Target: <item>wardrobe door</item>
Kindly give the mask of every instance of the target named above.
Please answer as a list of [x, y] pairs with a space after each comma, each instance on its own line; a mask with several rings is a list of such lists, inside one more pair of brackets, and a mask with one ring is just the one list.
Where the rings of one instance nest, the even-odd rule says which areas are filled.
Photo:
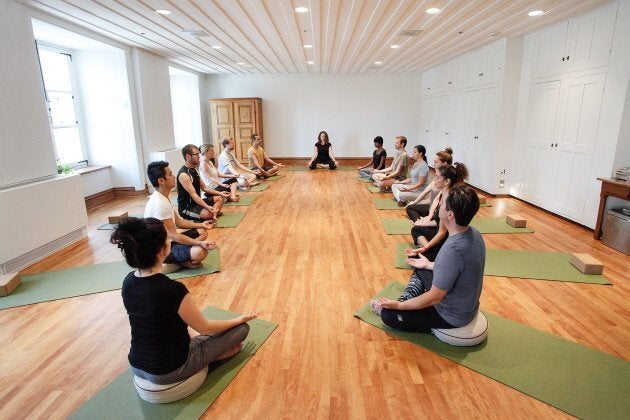
[[608, 65], [611, 51], [616, 18], [617, 4], [611, 4], [586, 15], [570, 20], [567, 40], [566, 59], [566, 71], [570, 72], [591, 69]]

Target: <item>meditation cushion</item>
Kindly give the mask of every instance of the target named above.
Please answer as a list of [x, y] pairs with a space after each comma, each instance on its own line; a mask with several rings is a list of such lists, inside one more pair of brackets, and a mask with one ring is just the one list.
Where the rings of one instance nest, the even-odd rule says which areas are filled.
[[184, 399], [196, 391], [203, 383], [207, 377], [208, 368], [206, 367], [184, 381], [171, 384], [163, 385], [158, 385], [134, 375], [133, 378], [134, 385], [140, 397], [145, 401], [152, 403], [168, 403]]
[[486, 340], [489, 325], [486, 317], [480, 310], [470, 323], [462, 327], [447, 329], [433, 329], [431, 330], [435, 337], [448, 344], [455, 346], [473, 346], [481, 343]]
[[167, 274], [175, 272], [182, 268], [182, 266], [178, 264], [173, 264], [175, 263], [170, 264], [164, 263], [162, 266], [162, 272], [163, 274]]

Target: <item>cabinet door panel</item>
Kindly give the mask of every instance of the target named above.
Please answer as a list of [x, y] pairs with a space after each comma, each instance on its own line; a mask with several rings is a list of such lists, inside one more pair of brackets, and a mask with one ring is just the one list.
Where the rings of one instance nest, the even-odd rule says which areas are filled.
[[567, 55], [569, 58], [567, 62], [567, 71], [576, 71], [594, 68], [608, 65], [612, 43], [613, 36], [616, 17], [617, 4], [612, 4], [581, 17], [574, 19], [570, 21], [567, 39]]
[[585, 205], [586, 191], [588, 183], [587, 177], [590, 171], [594, 146], [597, 134], [605, 80], [605, 73], [594, 75], [568, 79], [563, 82], [560, 97], [558, 117], [558, 139], [556, 168], [555, 183], [552, 206], [553, 210], [574, 220], [581, 221]]
[[565, 64], [564, 57], [568, 23], [563, 22], [535, 34], [533, 53], [532, 79], [559, 75], [563, 73]]

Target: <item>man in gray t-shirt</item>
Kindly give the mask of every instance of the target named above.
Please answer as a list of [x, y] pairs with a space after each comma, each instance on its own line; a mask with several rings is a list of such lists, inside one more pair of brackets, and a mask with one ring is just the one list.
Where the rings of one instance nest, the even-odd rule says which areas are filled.
[[449, 237], [432, 263], [422, 256], [418, 259], [409, 258], [408, 263], [416, 268], [402, 296], [397, 300], [381, 298], [372, 301], [372, 309], [380, 315], [384, 323], [391, 327], [407, 330], [424, 331], [434, 328], [453, 328], [463, 326], [471, 322], [479, 309], [479, 300], [482, 290], [485, 259], [485, 244], [479, 232], [468, 225], [480, 207], [477, 193], [468, 186], [456, 186], [443, 199], [440, 209], [440, 220], [448, 230]]

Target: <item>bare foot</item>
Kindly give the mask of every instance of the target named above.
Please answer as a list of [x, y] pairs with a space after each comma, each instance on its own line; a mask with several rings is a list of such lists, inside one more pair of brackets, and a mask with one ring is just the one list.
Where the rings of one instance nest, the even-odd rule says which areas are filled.
[[216, 360], [224, 360], [233, 356], [240, 352], [243, 346], [243, 342], [241, 342], [225, 352], [219, 355]]
[[194, 263], [191, 261], [187, 261], [189, 262], [182, 263], [180, 264], [184, 267], [189, 268], [193, 268], [193, 269], [197, 268], [201, 268], [203, 265], [200, 263]]
[[382, 308], [380, 303], [376, 300], [372, 300], [371, 303], [371, 307], [373, 312], [379, 316], [381, 315]]

